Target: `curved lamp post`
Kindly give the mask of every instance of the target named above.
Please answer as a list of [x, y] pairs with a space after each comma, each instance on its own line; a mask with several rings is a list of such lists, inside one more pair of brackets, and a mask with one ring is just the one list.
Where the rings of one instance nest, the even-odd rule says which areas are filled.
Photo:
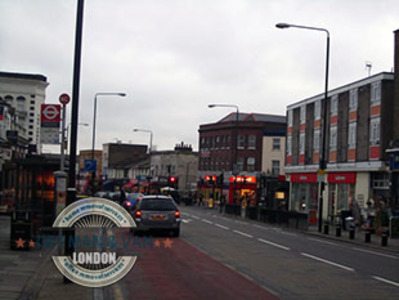
[[238, 136], [238, 129], [239, 113], [239, 109], [238, 105], [232, 104], [210, 104], [209, 103], [208, 108], [223, 107], [228, 107], [235, 108], [236, 110], [235, 132], [235, 143], [232, 143], [232, 146], [236, 146], [234, 148], [233, 156], [232, 173], [234, 176], [233, 198], [233, 200], [234, 204], [236, 200], [236, 191], [237, 175], [239, 174], [238, 163], [237, 165], [238, 149], [237, 151], [238, 146], [237, 142]]
[[142, 129], [138, 129], [136, 128], [132, 130], [135, 132], [143, 132], [150, 133], [150, 137], [149, 152], [150, 153], [152, 152], [152, 148], [153, 132], [150, 130]]
[[[92, 144], [91, 159], [94, 160], [95, 146], [96, 125], [97, 102], [98, 96], [114, 96], [125, 97], [126, 95], [126, 93], [116, 92], [99, 92], [95, 94], [94, 105], [93, 127], [92, 138]], [[94, 180], [96, 176], [96, 172], [94, 171], [92, 174], [92, 191], [94, 195]]]
[[[319, 162], [319, 174], [324, 174], [327, 166], [326, 150], [327, 128], [327, 117], [328, 119], [327, 110], [328, 87], [329, 69], [329, 64], [330, 42], [330, 34], [328, 30], [324, 28], [314, 27], [284, 23], [279, 23], [275, 26], [280, 29], [292, 28], [296, 28], [310, 30], [322, 31], [327, 34], [326, 49], [326, 55], [325, 76], [324, 99], [322, 107], [323, 107], [322, 130], [322, 141], [320, 157]], [[319, 197], [318, 227], [318, 231], [321, 232], [322, 230], [323, 204], [323, 193], [325, 186], [324, 179], [321, 183]]]

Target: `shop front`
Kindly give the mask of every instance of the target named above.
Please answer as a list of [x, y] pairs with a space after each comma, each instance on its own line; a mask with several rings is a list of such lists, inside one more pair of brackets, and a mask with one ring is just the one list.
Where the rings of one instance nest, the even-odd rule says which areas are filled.
[[[235, 177], [233, 176], [229, 178], [229, 193], [228, 204], [240, 204], [244, 208], [247, 206], [256, 206], [257, 203], [256, 196], [257, 189], [256, 178], [255, 176], [237, 176]], [[236, 196], [234, 201], [234, 191]]]
[[328, 190], [328, 213], [329, 219], [333, 222], [336, 216], [341, 216], [343, 219], [349, 215], [351, 202], [351, 198], [353, 198], [355, 194], [356, 176], [356, 172], [334, 172], [327, 174]]
[[293, 210], [301, 212], [308, 213], [309, 217], [309, 224], [317, 224], [318, 206], [318, 188], [317, 173], [298, 173], [294, 174], [291, 174], [290, 178], [291, 188], [290, 207], [289, 205], [290, 210]]

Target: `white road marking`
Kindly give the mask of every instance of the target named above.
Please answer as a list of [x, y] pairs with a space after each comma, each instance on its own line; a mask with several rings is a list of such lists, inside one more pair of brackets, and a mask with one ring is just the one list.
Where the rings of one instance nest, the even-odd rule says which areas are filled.
[[182, 222], [187, 224], [193, 220], [190, 219], [182, 219]]
[[241, 235], [249, 238], [253, 238], [253, 236], [249, 234], [236, 230], [233, 230], [233, 232], [234, 232]]
[[270, 228], [263, 226], [255, 224], [253, 224], [253, 228], [254, 227], [265, 230], [270, 230]]
[[245, 222], [237, 220], [234, 221], [237, 223], [242, 224], [247, 224]]
[[215, 226], [216, 226], [223, 229], [228, 230], [229, 230], [229, 227], [216, 223], [215, 222]]
[[181, 212], [182, 215], [191, 216], [191, 214], [186, 212]]
[[311, 259], [319, 261], [333, 266], [341, 268], [348, 271], [355, 271], [354, 269], [337, 263], [315, 256], [306, 253], [302, 253], [300, 254]]
[[202, 219], [202, 221], [208, 224], [213, 224], [213, 222], [206, 219]]
[[326, 244], [331, 245], [338, 246], [338, 244], [333, 242], [323, 240], [314, 238], [307, 238], [310, 240]]
[[282, 249], [288, 251], [290, 250], [290, 248], [276, 243], [260, 238], [258, 238], [258, 242], [259, 241], [266, 244]]
[[373, 251], [363, 249], [354, 247], [351, 249], [367, 253], [376, 255], [385, 257], [394, 259], [398, 259], [398, 257], [391, 255], [381, 253]]
[[297, 236], [297, 234], [289, 232], [281, 231], [279, 232], [282, 234], [292, 236]]
[[200, 217], [196, 216], [197, 215], [192, 215], [193, 218], [199, 220], [200, 220]]
[[371, 276], [375, 279], [389, 284], [394, 285], [394, 286], [399, 287], [399, 283], [393, 281], [387, 280], [387, 279], [376, 276]]

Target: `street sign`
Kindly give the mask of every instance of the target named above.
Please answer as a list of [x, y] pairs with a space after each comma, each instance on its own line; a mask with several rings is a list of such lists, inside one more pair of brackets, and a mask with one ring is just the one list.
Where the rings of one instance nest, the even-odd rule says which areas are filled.
[[96, 172], [97, 168], [97, 160], [93, 159], [85, 159], [84, 162], [84, 171], [87, 172]]
[[61, 119], [61, 115], [60, 112], [61, 108], [60, 105], [48, 104], [42, 104], [41, 109], [42, 107], [41, 122], [44, 123], [59, 123]]
[[59, 98], [59, 102], [64, 105], [68, 104], [70, 101], [70, 96], [68, 94], [64, 93], [62, 94], [61, 94]]
[[40, 136], [42, 144], [59, 144], [60, 123], [61, 117], [61, 105], [57, 104], [41, 104], [41, 131]]

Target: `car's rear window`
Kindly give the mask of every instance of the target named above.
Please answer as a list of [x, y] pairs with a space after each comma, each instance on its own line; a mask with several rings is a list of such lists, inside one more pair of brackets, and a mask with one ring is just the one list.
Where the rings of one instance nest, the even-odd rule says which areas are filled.
[[142, 200], [140, 207], [141, 210], [148, 210], [165, 211], [176, 210], [176, 207], [172, 200], [166, 199], [147, 199], [143, 201]]

